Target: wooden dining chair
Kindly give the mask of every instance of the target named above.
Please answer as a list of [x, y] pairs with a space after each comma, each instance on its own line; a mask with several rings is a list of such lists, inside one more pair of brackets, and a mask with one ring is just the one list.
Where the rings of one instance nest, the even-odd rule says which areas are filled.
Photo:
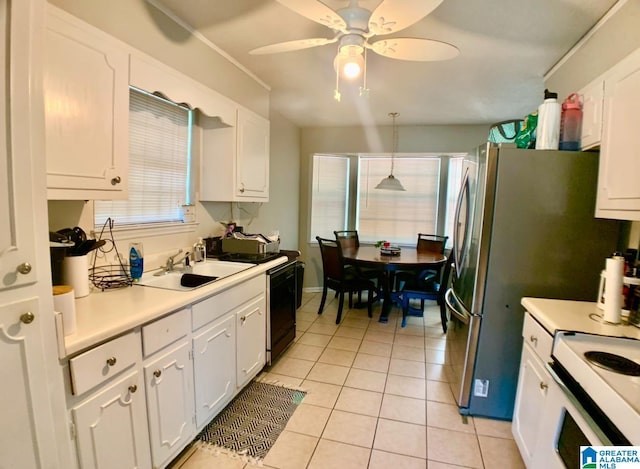
[[322, 314], [326, 300], [328, 288], [335, 290], [338, 294], [339, 300], [336, 324], [339, 324], [341, 320], [345, 293], [349, 293], [349, 306], [352, 307], [351, 293], [367, 290], [367, 302], [368, 316], [372, 318], [372, 305], [375, 287], [374, 283], [370, 280], [360, 276], [355, 269], [346, 269], [340, 243], [335, 240], [327, 239], [316, 236], [318, 242], [320, 247], [323, 267], [323, 289], [321, 301], [318, 312], [318, 314]]
[[[448, 236], [428, 234], [418, 233], [416, 248], [417, 252], [432, 252], [444, 254], [448, 237]], [[434, 279], [440, 276], [441, 270], [441, 266], [421, 271], [416, 270], [406, 271], [408, 270], [397, 271], [395, 275], [395, 287], [396, 291], [400, 291], [403, 287], [403, 283], [411, 279], [417, 275], [423, 275], [425, 276], [424, 280]]]
[[[451, 252], [445, 261], [441, 278], [430, 278], [428, 279], [424, 276], [418, 276], [411, 280], [406, 281], [400, 293], [402, 301], [402, 309], [403, 313], [401, 326], [405, 328], [407, 316], [423, 316], [424, 312], [425, 300], [432, 300], [436, 301], [440, 308], [440, 315], [443, 332], [447, 333], [447, 323], [448, 321], [444, 296], [450, 282], [453, 261], [453, 252]], [[411, 300], [420, 300], [420, 309], [411, 306]]]
[[[339, 242], [343, 250], [347, 249], [358, 248], [360, 247], [358, 232], [357, 230], [342, 230], [333, 232], [337, 242]], [[380, 268], [369, 268], [361, 266], [353, 266], [357, 271], [358, 275], [365, 278], [376, 281], [376, 294], [379, 295], [382, 280], [381, 277], [384, 273]], [[361, 302], [361, 292], [358, 292], [358, 301]]]

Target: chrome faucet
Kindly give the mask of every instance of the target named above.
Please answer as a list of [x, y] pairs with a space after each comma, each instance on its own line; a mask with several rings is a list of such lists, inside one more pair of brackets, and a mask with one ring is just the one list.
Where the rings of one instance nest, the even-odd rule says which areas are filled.
[[183, 263], [183, 267], [179, 270], [186, 272], [191, 272], [190, 257], [190, 252], [185, 252], [181, 257], [177, 257], [183, 253], [183, 249], [179, 249], [177, 253], [171, 256], [169, 256], [165, 264], [161, 268], [161, 270], [153, 275], [160, 276], [168, 273], [177, 270], [176, 266]]

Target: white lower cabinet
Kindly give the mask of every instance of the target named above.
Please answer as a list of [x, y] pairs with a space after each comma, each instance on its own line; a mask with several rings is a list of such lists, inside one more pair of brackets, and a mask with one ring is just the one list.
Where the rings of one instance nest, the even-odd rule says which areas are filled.
[[235, 363], [236, 337], [234, 315], [229, 315], [193, 337], [193, 345], [196, 420], [196, 426], [200, 428], [213, 418], [229, 401], [236, 392], [235, 381], [236, 367]]
[[266, 362], [266, 322], [265, 297], [263, 296], [253, 301], [241, 310], [236, 313], [237, 351], [237, 387], [242, 388], [263, 368]]
[[552, 378], [545, 368], [545, 361], [550, 361], [552, 337], [527, 313], [523, 330], [524, 341], [520, 366], [512, 427], [512, 432], [524, 463], [528, 467], [532, 467], [531, 464], [539, 437], [544, 406]]
[[109, 468], [134, 469], [151, 468], [144, 387], [139, 371], [134, 371], [111, 383], [71, 409], [75, 429], [79, 467], [83, 469], [105, 469]]
[[190, 342], [184, 341], [167, 353], [151, 361], [144, 366], [144, 370], [152, 461], [155, 467], [160, 467], [190, 442], [195, 429], [193, 393], [193, 370], [190, 358]]

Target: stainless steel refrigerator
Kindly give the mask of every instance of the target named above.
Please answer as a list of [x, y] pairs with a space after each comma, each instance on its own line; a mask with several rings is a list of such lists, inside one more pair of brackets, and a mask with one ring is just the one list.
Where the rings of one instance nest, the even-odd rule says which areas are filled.
[[594, 218], [598, 165], [598, 153], [523, 150], [487, 143], [469, 154], [464, 165], [465, 174], [456, 209], [454, 232], [455, 271], [446, 298], [449, 320], [446, 345], [449, 382], [462, 414], [476, 415], [508, 420], [512, 418], [522, 343], [521, 334], [524, 316], [521, 298], [527, 296], [592, 301], [596, 300], [600, 273], [608, 256], [617, 249], [620, 230], [620, 222]]

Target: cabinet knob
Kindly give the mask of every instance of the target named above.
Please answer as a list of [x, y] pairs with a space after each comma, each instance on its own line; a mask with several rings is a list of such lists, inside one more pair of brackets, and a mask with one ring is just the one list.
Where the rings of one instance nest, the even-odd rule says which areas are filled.
[[119, 176], [117, 176], [111, 179], [111, 185], [115, 186], [121, 182], [121, 177]]
[[243, 183], [241, 183], [239, 190], [240, 193], [244, 193], [245, 192], [245, 188]]
[[246, 316], [241, 316], [243, 317], [240, 317], [241, 322], [245, 323], [243, 322], [245, 322], [247, 318]]
[[17, 271], [21, 274], [25, 275], [30, 273], [32, 269], [32, 267], [30, 263], [26, 262], [24, 262], [17, 267]]
[[158, 369], [154, 371], [153, 374], [156, 378], [159, 378], [161, 376], [162, 372], [160, 369]]
[[538, 338], [536, 336], [532, 335], [530, 337], [530, 342], [534, 343], [532, 344], [537, 344]]
[[110, 366], [114, 366], [116, 363], [117, 362], [116, 357], [109, 357], [106, 361], [107, 365]]
[[35, 316], [31, 311], [24, 313], [20, 316], [20, 321], [25, 324], [30, 324], [34, 321], [35, 317]]
[[135, 393], [137, 390], [137, 385], [133, 384], [128, 387], [128, 391], [131, 393]]
[[545, 382], [540, 382], [539, 386], [540, 388], [540, 389], [544, 390], [548, 389], [548, 384], [544, 383]]

